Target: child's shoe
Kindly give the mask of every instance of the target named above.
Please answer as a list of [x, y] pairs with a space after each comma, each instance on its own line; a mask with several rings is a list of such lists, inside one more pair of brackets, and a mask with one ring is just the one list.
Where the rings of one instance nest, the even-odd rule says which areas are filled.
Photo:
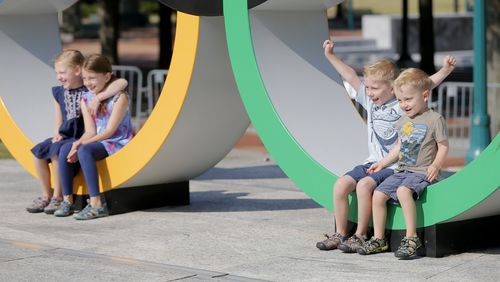
[[54, 214], [54, 213], [60, 206], [62, 202], [62, 199], [53, 198], [49, 201], [51, 202], [45, 207], [43, 211], [47, 214]]
[[92, 219], [109, 216], [109, 212], [106, 203], [103, 203], [102, 207], [93, 207], [89, 204], [81, 211], [78, 213], [74, 215], [74, 218], [78, 220], [87, 220]]
[[362, 247], [366, 240], [367, 239], [362, 236], [357, 236], [355, 233], [354, 235], [350, 237], [350, 238], [343, 242], [338, 245], [338, 249], [346, 253], [356, 253], [358, 249]]
[[343, 236], [339, 233], [334, 233], [333, 235], [329, 236], [326, 234], [324, 234], [327, 239], [324, 240], [316, 243], [316, 247], [321, 250], [332, 250], [337, 248], [339, 244], [347, 240], [347, 236]]
[[358, 248], [357, 252], [362, 255], [366, 255], [378, 253], [383, 252], [388, 250], [388, 244], [386, 239], [378, 239], [373, 236], [369, 239], [371, 240], [365, 242], [362, 247]]
[[55, 216], [58, 217], [64, 217], [69, 216], [74, 213], [75, 209], [74, 205], [72, 203], [65, 201], [63, 201], [60, 205], [60, 206], [54, 213]]
[[404, 237], [402, 240], [400, 245], [395, 253], [395, 256], [401, 259], [407, 259], [412, 257], [415, 256], [417, 251], [422, 245], [421, 241], [419, 237]]
[[26, 207], [26, 210], [31, 213], [39, 213], [44, 211], [44, 208], [48, 206], [49, 205], [49, 201], [48, 199], [44, 199], [41, 197], [36, 197], [28, 207]]

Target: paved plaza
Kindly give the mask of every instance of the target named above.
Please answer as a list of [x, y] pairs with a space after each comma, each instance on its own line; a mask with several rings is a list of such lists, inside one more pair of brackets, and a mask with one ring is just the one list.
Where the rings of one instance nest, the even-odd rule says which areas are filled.
[[258, 280], [281, 281], [414, 281], [424, 280], [439, 281], [500, 281], [500, 248], [473, 251], [441, 258], [422, 257], [409, 261], [399, 261], [390, 253], [368, 256], [353, 254], [343, 254], [338, 251], [320, 251], [315, 248], [315, 242], [321, 239], [323, 233], [333, 231], [332, 214], [311, 200], [287, 178], [264, 150], [235, 149], [215, 167], [191, 182], [191, 202], [190, 206], [168, 207], [133, 212], [90, 221], [77, 221], [72, 218], [59, 218], [43, 214], [29, 214], [23, 209], [38, 193], [37, 181], [13, 160], [0, 160], [0, 213], [0, 281], [75, 281], [79, 280], [110, 281], [248, 281]]

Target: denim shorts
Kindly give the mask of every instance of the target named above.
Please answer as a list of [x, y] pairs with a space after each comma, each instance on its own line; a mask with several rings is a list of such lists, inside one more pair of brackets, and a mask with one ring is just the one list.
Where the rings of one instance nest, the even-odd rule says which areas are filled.
[[357, 182], [363, 178], [368, 176], [372, 178], [376, 183], [376, 185], [378, 185], [384, 181], [385, 179], [394, 174], [394, 170], [392, 169], [385, 168], [377, 172], [372, 174], [368, 174], [367, 172], [368, 168], [374, 163], [367, 163], [363, 165], [359, 165], [355, 167], [350, 171], [345, 174], [351, 177]]
[[427, 179], [424, 174], [407, 171], [396, 172], [396, 173], [389, 177], [378, 186], [375, 190], [383, 193], [390, 197], [394, 202], [398, 202], [397, 195], [397, 189], [402, 186], [406, 187], [414, 191], [414, 199], [418, 199], [427, 186], [431, 184]]

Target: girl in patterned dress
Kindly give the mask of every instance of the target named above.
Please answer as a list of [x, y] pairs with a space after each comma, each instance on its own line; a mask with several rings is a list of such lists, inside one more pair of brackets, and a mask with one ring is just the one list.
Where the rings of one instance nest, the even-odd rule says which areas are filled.
[[89, 91], [82, 94], [82, 112], [84, 120], [85, 132], [80, 139], [63, 145], [59, 159], [62, 185], [64, 200], [59, 208], [54, 214], [58, 216], [69, 216], [74, 212], [73, 197], [73, 185], [74, 167], [78, 162], [81, 167], [89, 190], [90, 198], [88, 205], [75, 216], [76, 219], [83, 220], [107, 216], [109, 214], [106, 202], [101, 199], [98, 179], [97, 162], [115, 153], [128, 143], [133, 138], [133, 133], [130, 114], [128, 110], [129, 99], [127, 94], [121, 91], [111, 98], [103, 102], [96, 116], [92, 117], [86, 110], [102, 91], [116, 78], [112, 75], [111, 64], [105, 56], [96, 54], [88, 57], [83, 64], [83, 81]]
[[[43, 211], [48, 214], [53, 214], [62, 201], [62, 195], [59, 172], [58, 155], [61, 147], [66, 143], [71, 142], [79, 138], [84, 133], [84, 126], [80, 108], [81, 96], [87, 90], [83, 83], [81, 75], [81, 68], [84, 61], [84, 56], [78, 50], [65, 50], [56, 57], [54, 64], [57, 80], [62, 84], [52, 88], [52, 95], [54, 99], [55, 115], [55, 123], [53, 137], [47, 139], [36, 145], [32, 149], [36, 171], [42, 188], [42, 196], [38, 197], [26, 208], [28, 212], [36, 213]], [[99, 100], [104, 100], [110, 97], [120, 90], [125, 89], [128, 85], [127, 81], [123, 79], [119, 79], [104, 92], [100, 93], [99, 98], [95, 100], [91, 107], [94, 110], [99, 104]], [[53, 183], [51, 183], [51, 176], [49, 166], [50, 161], [52, 163]]]

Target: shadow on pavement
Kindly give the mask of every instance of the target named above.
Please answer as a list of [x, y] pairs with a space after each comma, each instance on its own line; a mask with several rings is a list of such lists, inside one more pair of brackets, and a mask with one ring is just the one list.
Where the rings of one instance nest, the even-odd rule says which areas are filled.
[[246, 167], [236, 168], [218, 168], [216, 167], [211, 169], [199, 177], [195, 178], [195, 180], [204, 180], [227, 179], [271, 179], [288, 178], [277, 165], [263, 165], [261, 166]]
[[249, 193], [241, 192], [228, 192], [223, 190], [214, 191], [191, 192], [191, 203], [189, 206], [173, 207], [165, 207], [154, 209], [145, 210], [145, 212], [171, 212], [175, 210], [175, 212], [231, 212], [256, 211], [296, 210], [321, 208], [321, 206], [310, 199], [266, 199], [244, 198], [249, 195]]

